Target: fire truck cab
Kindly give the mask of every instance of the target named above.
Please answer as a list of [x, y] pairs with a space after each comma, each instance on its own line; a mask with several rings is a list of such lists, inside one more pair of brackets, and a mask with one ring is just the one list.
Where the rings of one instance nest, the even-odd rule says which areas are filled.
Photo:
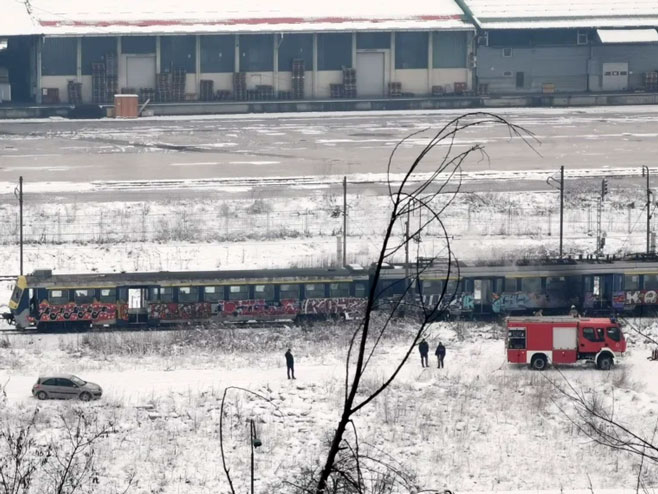
[[506, 340], [507, 361], [511, 363], [529, 364], [532, 369], [543, 370], [550, 364], [570, 364], [582, 360], [593, 362], [600, 370], [609, 370], [626, 350], [626, 343], [622, 330], [614, 318], [566, 317], [530, 317], [508, 318]]

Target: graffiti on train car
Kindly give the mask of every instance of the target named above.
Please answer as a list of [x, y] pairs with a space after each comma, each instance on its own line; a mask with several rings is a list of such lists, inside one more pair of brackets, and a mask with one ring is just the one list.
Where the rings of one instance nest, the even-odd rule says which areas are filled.
[[236, 316], [279, 316], [296, 315], [299, 311], [299, 301], [294, 299], [284, 299], [279, 302], [260, 299], [254, 300], [243, 300], [221, 301], [217, 303], [217, 307], [214, 313], [221, 317]]
[[500, 294], [492, 294], [492, 311], [496, 313], [502, 313], [512, 311], [518, 311], [532, 309], [540, 309], [560, 307], [568, 303], [564, 295], [553, 292], [504, 292]]
[[301, 313], [306, 315], [311, 314], [339, 314], [344, 313], [353, 314], [365, 311], [367, 299], [359, 298], [346, 298], [320, 298], [306, 299], [302, 301], [301, 309]]
[[107, 321], [123, 319], [127, 319], [127, 308], [126, 304], [97, 303], [83, 304], [70, 303], [61, 305], [51, 305], [47, 303], [41, 303], [39, 306], [39, 312], [38, 321], [47, 322], [88, 321]]
[[618, 291], [613, 294], [613, 308], [622, 309], [626, 306], [643, 305], [649, 305], [658, 304], [658, 290], [634, 290], [630, 291]]
[[149, 318], [163, 321], [182, 320], [189, 320], [209, 318], [211, 314], [211, 304], [207, 302], [197, 303], [167, 303], [161, 302], [149, 304]]

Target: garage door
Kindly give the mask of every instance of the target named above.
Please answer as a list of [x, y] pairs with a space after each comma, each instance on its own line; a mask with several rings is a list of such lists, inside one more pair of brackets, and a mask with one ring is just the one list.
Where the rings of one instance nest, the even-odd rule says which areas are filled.
[[384, 53], [378, 52], [371, 52], [367, 53], [357, 53], [357, 97], [384, 97], [384, 70], [385, 66], [384, 59]]
[[130, 56], [126, 58], [127, 83], [127, 87], [137, 90], [141, 88], [155, 88], [156, 68], [156, 59], [155, 55], [150, 55], [148, 56]]

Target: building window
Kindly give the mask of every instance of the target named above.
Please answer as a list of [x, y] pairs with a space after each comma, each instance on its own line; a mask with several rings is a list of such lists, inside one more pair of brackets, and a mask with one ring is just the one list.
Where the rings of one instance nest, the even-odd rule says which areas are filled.
[[170, 72], [176, 69], [183, 69], [188, 73], [196, 73], [196, 36], [163, 36], [160, 38], [161, 54], [161, 72], [164, 73]]
[[432, 40], [433, 48], [433, 68], [465, 68], [467, 63], [467, 32], [434, 32]]
[[156, 51], [156, 36], [124, 36], [122, 39], [122, 45], [121, 50], [123, 54], [154, 54]]
[[45, 38], [42, 50], [42, 76], [73, 75], [77, 75], [77, 38]]
[[276, 38], [279, 44], [278, 53], [278, 71], [292, 71], [292, 62], [295, 58], [304, 60], [304, 64], [305, 70], [311, 71], [313, 67], [313, 36], [310, 34], [283, 34], [281, 38]]
[[82, 75], [92, 75], [92, 63], [105, 63], [107, 54], [116, 55], [117, 42], [117, 38], [113, 37], [83, 37], [81, 42], [82, 56]]
[[395, 38], [395, 65], [396, 69], [426, 69], [428, 64], [428, 32], [397, 32]]
[[357, 33], [357, 49], [390, 49], [391, 44], [390, 37], [390, 33], [384, 32], [375, 32], [371, 33]]
[[349, 33], [322, 33], [317, 35], [318, 53], [317, 52], [318, 66], [318, 70], [340, 70], [344, 67], [352, 67], [352, 35]]
[[239, 35], [240, 57], [240, 72], [264, 72], [273, 70], [273, 36], [269, 34], [262, 35]]
[[200, 64], [202, 73], [231, 73], [235, 71], [235, 37], [231, 35], [217, 36], [210, 35], [200, 36]]
[[511, 57], [512, 57], [512, 48], [507, 47], [502, 49], [502, 56], [506, 58]]
[[586, 45], [589, 43], [589, 39], [588, 34], [586, 31], [578, 31], [577, 34], [577, 45]]

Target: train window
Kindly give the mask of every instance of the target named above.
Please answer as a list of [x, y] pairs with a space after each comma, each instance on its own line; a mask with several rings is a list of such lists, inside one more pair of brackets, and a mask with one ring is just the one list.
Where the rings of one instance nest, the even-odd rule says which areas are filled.
[[607, 327], [607, 332], [608, 338], [609, 338], [614, 341], [619, 342], [621, 339], [621, 333], [618, 327], [609, 327], [608, 329]]
[[401, 278], [400, 280], [388, 281], [382, 281], [378, 286], [377, 297], [392, 297], [403, 293], [405, 289], [406, 283]]
[[507, 292], [516, 292], [517, 290], [517, 279], [515, 278], [505, 278], [504, 287], [505, 287], [504, 291]]
[[169, 303], [173, 302], [173, 287], [160, 287], [160, 293], [159, 300], [162, 302]]
[[104, 302], [115, 302], [116, 300], [116, 290], [112, 288], [113, 289], [102, 289], [100, 290], [100, 294], [99, 301]]
[[20, 300], [22, 293], [23, 290], [17, 286], [15, 286], [15, 287], [12, 294], [11, 299], [12, 302], [16, 303]]
[[546, 289], [553, 291], [562, 291], [567, 289], [567, 283], [565, 277], [546, 277]]
[[74, 292], [74, 299], [75, 303], [84, 304], [93, 302], [95, 290], [91, 289], [75, 289]]
[[48, 300], [50, 304], [64, 304], [69, 302], [69, 297], [68, 290], [48, 290]]
[[542, 292], [541, 285], [541, 278], [537, 277], [530, 277], [528, 278], [522, 278], [521, 283], [521, 291], [526, 292]]
[[239, 286], [229, 286], [229, 300], [247, 300], [249, 297], [249, 287], [246, 285]]
[[349, 283], [330, 283], [330, 297], [349, 297]]
[[449, 280], [447, 284], [446, 291], [446, 295], [451, 298], [453, 294], [463, 292], [463, 279], [458, 282], [455, 280]]
[[224, 299], [224, 290], [222, 286], [205, 286], [204, 289], [204, 300], [208, 302], [216, 302], [220, 301]]
[[443, 282], [438, 280], [422, 280], [422, 290], [424, 295], [440, 294], [442, 292]]
[[254, 290], [254, 294], [255, 298], [259, 299], [268, 300], [274, 300], [274, 285], [255, 285]]
[[658, 275], [652, 274], [645, 274], [644, 277], [644, 284], [643, 288], [647, 290], [651, 290], [658, 289]]
[[198, 302], [198, 287], [193, 287], [185, 286], [178, 288], [178, 299], [179, 303], [187, 303]]
[[324, 284], [306, 284], [305, 287], [306, 298], [321, 298], [325, 297]]
[[638, 290], [640, 287], [640, 279], [639, 275], [625, 275], [624, 278], [624, 289], [627, 290]]
[[293, 299], [299, 299], [299, 285], [295, 284], [281, 284], [280, 287], [279, 300]]
[[367, 286], [365, 282], [357, 282], [354, 284], [355, 296], [355, 297], [364, 298], [368, 296], [367, 290]]

